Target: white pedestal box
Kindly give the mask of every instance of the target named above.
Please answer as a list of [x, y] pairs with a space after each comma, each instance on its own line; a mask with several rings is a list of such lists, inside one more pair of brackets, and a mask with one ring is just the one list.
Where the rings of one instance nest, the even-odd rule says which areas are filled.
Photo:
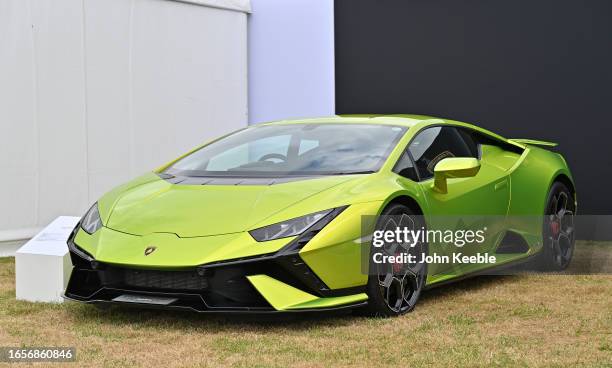
[[69, 279], [72, 267], [66, 242], [68, 237], [80, 218], [76, 217], [61, 216], [56, 219], [16, 252], [15, 262], [16, 299], [37, 302], [63, 302], [62, 295]]

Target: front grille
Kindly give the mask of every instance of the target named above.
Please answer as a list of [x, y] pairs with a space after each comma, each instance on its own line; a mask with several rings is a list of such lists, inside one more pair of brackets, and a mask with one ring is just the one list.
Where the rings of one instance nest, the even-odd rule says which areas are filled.
[[124, 284], [128, 286], [141, 288], [160, 289], [189, 290], [202, 290], [208, 287], [207, 279], [199, 275], [194, 271], [166, 271], [144, 270], [135, 270], [125, 269], [123, 280]]

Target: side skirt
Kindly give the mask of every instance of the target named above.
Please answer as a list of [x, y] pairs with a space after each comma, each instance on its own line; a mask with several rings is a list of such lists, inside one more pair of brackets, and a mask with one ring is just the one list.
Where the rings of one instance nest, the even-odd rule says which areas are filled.
[[524, 258], [509, 262], [499, 266], [495, 266], [481, 270], [464, 274], [453, 278], [441, 281], [431, 284], [427, 284], [424, 288], [424, 290], [430, 290], [442, 286], [450, 284], [471, 278], [478, 276], [486, 275], [493, 273], [500, 273], [503, 271], [517, 266], [526, 264], [536, 259], [541, 253], [541, 251], [539, 252]]

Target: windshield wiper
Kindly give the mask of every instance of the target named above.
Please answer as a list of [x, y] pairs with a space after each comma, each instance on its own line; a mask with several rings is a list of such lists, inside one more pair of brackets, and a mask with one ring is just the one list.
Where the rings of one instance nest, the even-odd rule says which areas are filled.
[[340, 172], [336, 172], [328, 175], [344, 175], [363, 174], [371, 174], [377, 172], [373, 170], [365, 170], [363, 171], [354, 171]]

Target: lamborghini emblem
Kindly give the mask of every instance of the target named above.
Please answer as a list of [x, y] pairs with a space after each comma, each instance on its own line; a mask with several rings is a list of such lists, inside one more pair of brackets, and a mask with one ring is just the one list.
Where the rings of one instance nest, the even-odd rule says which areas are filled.
[[154, 246], [150, 246], [146, 248], [144, 252], [144, 255], [147, 256], [154, 252], [154, 251], [158, 248]]

